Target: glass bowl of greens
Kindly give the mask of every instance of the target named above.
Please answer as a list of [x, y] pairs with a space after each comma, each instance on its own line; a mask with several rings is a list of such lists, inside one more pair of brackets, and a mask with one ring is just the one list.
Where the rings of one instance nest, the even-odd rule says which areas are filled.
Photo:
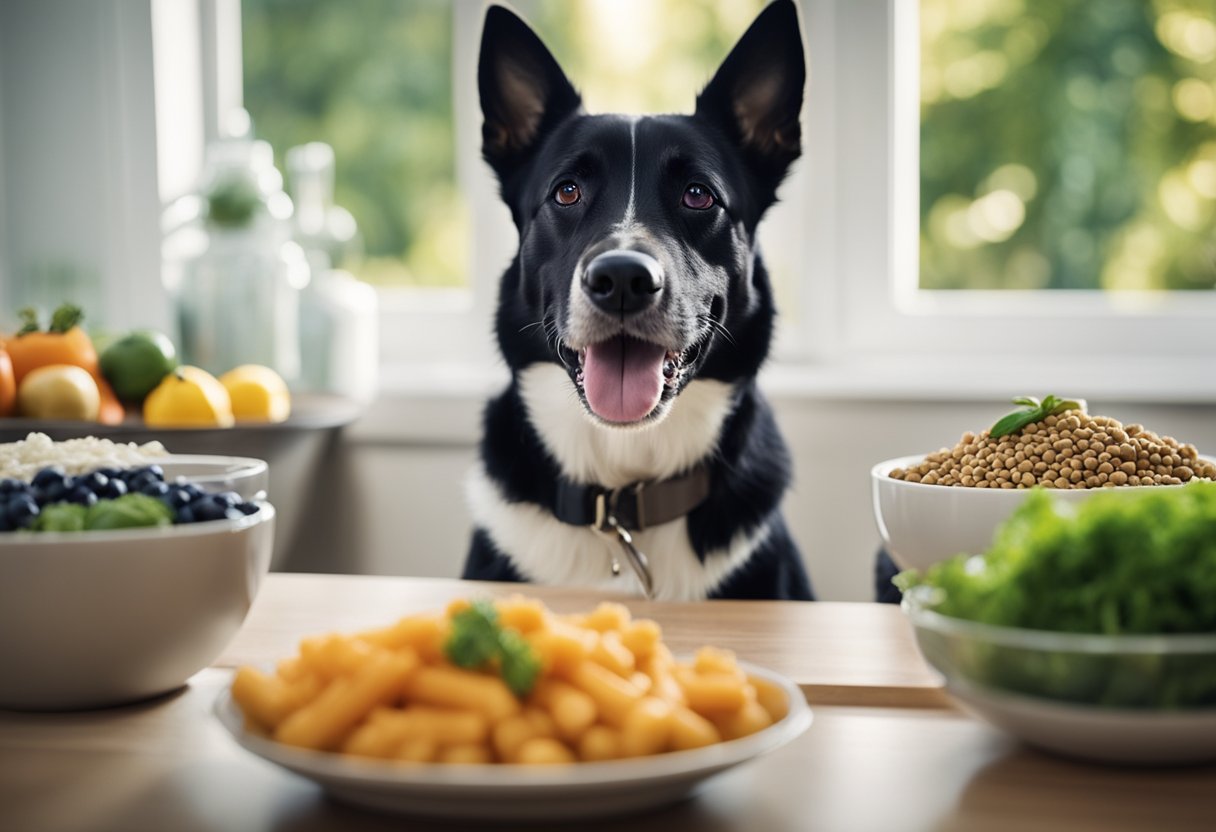
[[903, 605], [925, 659], [943, 675], [949, 692], [982, 717], [1037, 745], [1083, 757], [1124, 762], [1177, 762], [1216, 758], [1216, 483], [1196, 483], [1181, 488], [1148, 490], [1131, 498], [1100, 494], [1081, 504], [1069, 504], [1035, 490], [1000, 528], [989, 551], [938, 562], [923, 573], [909, 569], [895, 580], [904, 591]]

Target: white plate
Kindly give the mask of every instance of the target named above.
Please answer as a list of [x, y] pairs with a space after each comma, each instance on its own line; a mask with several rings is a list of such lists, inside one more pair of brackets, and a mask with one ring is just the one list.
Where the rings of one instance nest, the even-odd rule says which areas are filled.
[[485, 765], [417, 764], [388, 762], [296, 748], [247, 732], [240, 712], [227, 689], [217, 698], [214, 710], [221, 723], [246, 750], [319, 783], [334, 799], [368, 808], [396, 813], [476, 820], [544, 820], [600, 817], [636, 812], [680, 801], [711, 776], [785, 745], [803, 733], [812, 723], [812, 714], [799, 689], [788, 679], [740, 662], [745, 671], [778, 684], [787, 695], [790, 713], [769, 728], [747, 737], [702, 748], [637, 759], [540, 767], [495, 764]]
[[955, 680], [947, 685], [950, 692], [975, 714], [1028, 743], [1063, 755], [1107, 763], [1161, 765], [1196, 763], [1216, 760], [1216, 709], [1171, 712], [1100, 708], [1061, 703], [998, 691]]

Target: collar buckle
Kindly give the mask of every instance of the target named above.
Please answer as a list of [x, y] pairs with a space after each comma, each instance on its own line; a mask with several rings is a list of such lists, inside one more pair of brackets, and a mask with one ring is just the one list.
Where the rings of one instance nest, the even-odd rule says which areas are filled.
[[[614, 489], [597, 489], [594, 493], [594, 518], [590, 528], [603, 533], [614, 533], [617, 528], [627, 526], [634, 531], [641, 531], [646, 528], [645, 507], [642, 497], [646, 482], [639, 482]], [[628, 500], [625, 504], [620, 503], [622, 496]]]

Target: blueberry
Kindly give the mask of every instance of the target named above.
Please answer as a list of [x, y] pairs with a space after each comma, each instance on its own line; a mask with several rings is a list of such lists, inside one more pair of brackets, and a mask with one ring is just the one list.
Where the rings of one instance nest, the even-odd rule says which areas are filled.
[[9, 524], [14, 528], [24, 528], [30, 525], [40, 513], [40, 509], [33, 497], [28, 495], [21, 495], [9, 502], [6, 513]]
[[100, 474], [111, 480], [116, 479], [124, 479], [125, 472], [122, 470], [110, 467], [96, 469], [95, 473]]
[[138, 489], [138, 492], [151, 497], [163, 498], [170, 492], [171, 487], [163, 482], [154, 481], [142, 488]]
[[64, 471], [60, 466], [49, 466], [38, 471], [32, 479], [31, 484], [36, 488], [45, 487], [52, 484], [63, 482], [66, 478]]
[[179, 510], [189, 504], [192, 500], [191, 496], [184, 488], [178, 487], [171, 487], [169, 491], [162, 498], [171, 508]]
[[33, 488], [33, 495], [40, 505], [46, 505], [57, 502], [62, 501], [74, 483], [70, 477], [56, 482], [51, 482], [45, 485]]
[[109, 484], [109, 478], [99, 472], [96, 471], [77, 478], [76, 483], [76, 488], [85, 487], [96, 494], [100, 495], [102, 491]]
[[257, 504], [250, 502], [244, 502], [237, 505], [236, 508], [242, 515], [251, 515], [255, 514], [259, 511], [259, 507]]
[[176, 509], [176, 523], [181, 524], [186, 524], [196, 522], [196, 518], [191, 506], [184, 505]]
[[225, 508], [232, 507], [238, 505], [241, 501], [240, 497], [236, 492], [227, 492], [217, 493], [209, 495], [209, 499], [217, 504], [221, 505]]
[[144, 472], [129, 477], [127, 481], [129, 489], [133, 491], [144, 491], [144, 489], [157, 484], [163, 484], [149, 473]]
[[84, 485], [76, 485], [67, 493], [64, 499], [68, 502], [90, 507], [98, 502], [97, 494], [91, 489]]
[[193, 501], [194, 500], [205, 495], [204, 490], [194, 483], [183, 483], [180, 487], [188, 493]]
[[228, 506], [217, 503], [211, 499], [203, 499], [192, 502], [188, 508], [191, 509], [196, 521], [203, 522], [220, 520], [225, 518]]
[[0, 504], [0, 533], [11, 531], [13, 527], [8, 518], [7, 513], [6, 506]]
[[99, 497], [106, 499], [114, 499], [122, 496], [128, 493], [128, 485], [120, 479], [109, 479], [104, 487], [97, 492]]
[[137, 469], [139, 473], [146, 473], [154, 477], [158, 481], [164, 481], [164, 472], [161, 466], [157, 464], [153, 464]]
[[28, 489], [26, 483], [20, 480], [8, 478], [4, 478], [0, 480], [0, 495], [2, 495], [19, 492], [23, 492]]

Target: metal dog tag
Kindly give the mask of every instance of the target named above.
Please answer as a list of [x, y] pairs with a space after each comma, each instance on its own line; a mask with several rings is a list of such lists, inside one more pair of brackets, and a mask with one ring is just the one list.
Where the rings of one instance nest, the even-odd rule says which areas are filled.
[[[615, 523], [613, 518], [611, 522], [613, 531], [618, 541], [625, 556], [624, 559], [637, 578], [647, 599], [653, 599], [653, 578], [650, 571], [648, 561], [644, 553], [634, 546], [632, 537], [627, 530]], [[614, 574], [619, 573], [619, 564], [614, 558], [613, 567]]]

